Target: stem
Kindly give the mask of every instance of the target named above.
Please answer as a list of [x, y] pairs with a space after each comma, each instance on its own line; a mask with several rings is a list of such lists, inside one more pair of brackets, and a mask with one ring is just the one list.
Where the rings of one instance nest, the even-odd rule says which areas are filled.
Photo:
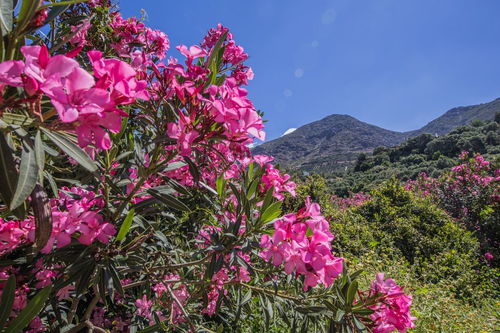
[[74, 297], [71, 306], [70, 313], [68, 314], [67, 321], [68, 324], [72, 324], [70, 323], [72, 322], [77, 309], [77, 307], [81, 298], [82, 297], [76, 297], [75, 299]]
[[154, 270], [171, 269], [181, 268], [183, 267], [195, 265], [203, 263], [207, 261], [211, 256], [210, 255], [196, 261], [193, 261], [184, 263], [161, 266], [158, 266], [150, 268], [150, 270]]
[[181, 303], [175, 295], [170, 287], [171, 286], [169, 286], [163, 282], [164, 286], [166, 287], [170, 294], [173, 299], [179, 307], [181, 310], [184, 316], [190, 325], [192, 330], [195, 331], [195, 327], [192, 322], [187, 311], [186, 311]]
[[271, 296], [275, 296], [286, 299], [292, 300], [300, 303], [304, 300], [299, 298], [281, 293], [266, 289], [254, 286], [241, 282], [239, 284], [252, 290], [253, 290], [267, 294]]
[[84, 320], [88, 320], [90, 317], [100, 298], [100, 297], [99, 293], [95, 290], [95, 295], [91, 302], [87, 308], [82, 319]]

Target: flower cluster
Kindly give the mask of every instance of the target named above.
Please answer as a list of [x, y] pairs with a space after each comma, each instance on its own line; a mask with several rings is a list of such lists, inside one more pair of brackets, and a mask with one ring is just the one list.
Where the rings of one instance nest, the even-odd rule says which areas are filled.
[[97, 148], [108, 149], [112, 146], [109, 134], [103, 129], [107, 129], [113, 133], [118, 133], [121, 127], [121, 118], [127, 115], [116, 106], [133, 103], [138, 98], [147, 99], [146, 82], [137, 80], [135, 71], [129, 64], [117, 59], [103, 59], [100, 51], [90, 51], [89, 55], [97, 82], [93, 76], [80, 66], [77, 61], [64, 55], [50, 56], [46, 45], [40, 46], [25, 46], [20, 49], [26, 61], [11, 60], [0, 63], [0, 83], [12, 86], [22, 86], [28, 96], [44, 94], [49, 97], [58, 114], [60, 122], [74, 124], [80, 146], [85, 147], [94, 142]]
[[331, 242], [334, 238], [330, 231], [328, 222], [321, 214], [319, 204], [310, 202], [309, 197], [306, 202], [306, 207], [296, 214], [288, 214], [274, 222], [275, 231], [271, 237], [266, 234], [262, 236], [260, 245], [264, 249], [260, 255], [267, 261], [272, 261], [273, 265], [278, 266], [283, 263], [286, 274], [304, 275], [304, 291], [321, 283], [326, 287], [330, 286], [343, 269], [343, 258], [335, 257], [332, 253]]
[[[265, 165], [265, 172], [262, 177], [262, 182], [260, 186], [260, 192], [266, 192], [273, 186], [273, 196], [280, 201], [284, 200], [284, 192], [288, 192], [293, 196], [297, 195], [295, 191], [296, 185], [294, 182], [289, 180], [290, 176], [287, 174], [281, 174], [279, 170], [275, 168], [272, 164], [269, 163]], [[262, 157], [264, 155], [262, 155], [253, 157], [262, 167], [263, 160], [269, 160]]]
[[369, 307], [375, 312], [369, 316], [373, 323], [373, 332], [378, 333], [389, 333], [394, 331], [405, 332], [409, 329], [415, 327], [414, 321], [417, 319], [410, 314], [410, 308], [412, 301], [411, 295], [407, 295], [403, 292], [401, 287], [397, 285], [393, 279], [384, 279], [384, 273], [378, 273], [375, 280], [371, 283], [370, 296], [377, 299], [377, 304]]
[[[75, 187], [71, 188], [62, 188], [59, 199], [51, 199], [50, 202], [52, 218], [52, 231], [49, 239], [47, 243], [41, 251], [43, 253], [50, 253], [55, 245], [58, 249], [71, 243], [72, 235], [77, 235], [79, 243], [89, 245], [96, 240], [102, 243], [107, 243], [110, 237], [116, 233], [115, 227], [111, 224], [104, 221], [102, 216], [98, 211], [103, 208], [104, 204], [102, 199], [97, 199], [94, 193], [80, 188]], [[12, 251], [20, 245], [27, 243], [35, 242], [35, 225], [33, 216], [27, 219], [22, 221], [15, 220], [7, 221], [0, 219], [0, 254]]]
[[352, 194], [350, 196], [345, 198], [334, 195], [331, 198], [332, 203], [333, 203], [342, 210], [346, 209], [349, 207], [357, 207], [370, 200], [370, 195], [366, 193], [360, 192]]
[[1, 218], [0, 219], [0, 255], [12, 251], [16, 248], [22, 244], [27, 242], [29, 233], [33, 226], [33, 222], [30, 218], [22, 221], [14, 220], [7, 221]]
[[[154, 57], [161, 59], [165, 58], [167, 52], [170, 46], [169, 40], [167, 35], [161, 31], [152, 29], [146, 26], [135, 17], [124, 19], [119, 12], [113, 12], [110, 26], [113, 30], [114, 34], [117, 38], [117, 41], [111, 45], [119, 56], [127, 58], [128, 57], [132, 57], [136, 58], [140, 56], [149, 62]], [[144, 49], [142, 50], [137, 50], [138, 45]]]

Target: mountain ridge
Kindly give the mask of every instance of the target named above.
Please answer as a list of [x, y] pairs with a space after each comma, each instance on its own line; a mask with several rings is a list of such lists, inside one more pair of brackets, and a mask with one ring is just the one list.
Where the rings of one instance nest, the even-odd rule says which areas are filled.
[[347, 114], [332, 114], [321, 119], [304, 125], [288, 134], [262, 144], [253, 148], [253, 154], [267, 154], [275, 157], [276, 162], [286, 167], [300, 169], [306, 171], [317, 171], [323, 169], [339, 170], [351, 166], [359, 153], [368, 153], [378, 146], [385, 146], [389, 147], [397, 145], [409, 138], [425, 133], [441, 135], [448, 133], [455, 128], [469, 123], [474, 120], [488, 120], [493, 119], [496, 112], [500, 112], [500, 97], [490, 102], [476, 105], [456, 107], [447, 111], [421, 128], [413, 131], [403, 132], [394, 131], [361, 121]]

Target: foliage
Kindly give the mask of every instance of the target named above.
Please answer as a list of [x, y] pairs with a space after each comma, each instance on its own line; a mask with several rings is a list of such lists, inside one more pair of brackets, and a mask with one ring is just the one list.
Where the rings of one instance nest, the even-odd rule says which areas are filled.
[[498, 283], [499, 271], [488, 263], [480, 253], [480, 244], [474, 231], [466, 231], [463, 223], [458, 223], [446, 212], [439, 207], [439, 202], [432, 196], [423, 196], [420, 192], [394, 179], [385, 182], [367, 194], [359, 195], [355, 193], [347, 198], [340, 198], [331, 194], [326, 180], [317, 175], [312, 175], [298, 185], [296, 198], [287, 198], [286, 206], [300, 205], [300, 198], [310, 196], [322, 203], [322, 209], [330, 219], [332, 231], [336, 236], [333, 246], [339, 254], [350, 259], [350, 264], [356, 269], [361, 269], [372, 274], [378, 271], [386, 271], [401, 281], [414, 296], [414, 307], [418, 318], [416, 332], [431, 332], [440, 331], [451, 332], [490, 331], [494, 329], [498, 319], [495, 314], [494, 308], [498, 298]]
[[495, 121], [484, 121], [457, 128], [449, 133], [439, 137], [428, 134], [424, 134], [411, 138], [399, 145], [391, 148], [382, 146], [375, 148], [372, 155], [359, 154], [353, 169], [343, 173], [337, 173], [327, 172], [323, 174], [327, 179], [332, 191], [338, 196], [347, 196], [349, 192], [367, 192], [388, 179], [394, 177], [404, 181], [417, 178], [423, 172], [432, 177], [437, 177], [459, 162], [459, 155], [463, 150], [472, 153], [481, 153], [487, 159], [494, 161], [500, 155], [500, 130], [500, 124]]

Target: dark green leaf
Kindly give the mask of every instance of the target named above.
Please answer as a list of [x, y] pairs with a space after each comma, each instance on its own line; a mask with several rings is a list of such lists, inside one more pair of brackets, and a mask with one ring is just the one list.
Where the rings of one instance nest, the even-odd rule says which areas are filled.
[[336, 314], [335, 317], [335, 321], [338, 322], [342, 321], [344, 317], [345, 313], [345, 311], [341, 309], [338, 309]]
[[23, 329], [28, 326], [35, 316], [39, 314], [42, 309], [43, 309], [52, 289], [51, 284], [40, 291], [32, 298], [24, 309], [18, 314], [16, 318], [12, 321], [6, 331], [12, 333], [22, 332]]
[[64, 5], [66, 6], [56, 6], [52, 7], [48, 13], [47, 17], [44, 22], [44, 26], [45, 25], [56, 19], [57, 17], [69, 8], [69, 5]]
[[45, 162], [45, 155], [44, 146], [41, 137], [41, 132], [37, 130], [37, 133], [35, 137], [35, 147], [34, 145], [35, 150], [36, 160], [38, 168], [38, 175], [39, 181], [42, 185], [43, 183], [43, 174]]
[[175, 197], [171, 195], [163, 193], [158, 192], [153, 190], [148, 190], [147, 192], [162, 203], [169, 207], [173, 208], [180, 211], [190, 211], [190, 208], [187, 206], [182, 202]]
[[8, 280], [3, 289], [2, 294], [0, 301], [0, 329], [4, 326], [7, 321], [10, 314], [11, 313], [15, 295], [16, 283], [15, 275], [10, 275]]
[[24, 142], [21, 156], [21, 160], [19, 170], [19, 174], [15, 192], [12, 199], [10, 203], [10, 210], [13, 210], [23, 203], [26, 199], [31, 193], [35, 187], [38, 176], [38, 168], [36, 160], [36, 154], [33, 148], [30, 143]]
[[4, 134], [0, 133], [0, 192], [4, 201], [10, 203], [15, 191], [18, 174], [15, 168], [15, 162], [13, 157], [13, 153], [11, 149], [8, 144]]
[[42, 130], [53, 143], [55, 144], [67, 154], [75, 160], [81, 165], [88, 170], [92, 172], [96, 171], [97, 167], [94, 161], [89, 157], [85, 151], [84, 151], [74, 143], [67, 137], [63, 135], [56, 132], [51, 131], [47, 129], [41, 128]]
[[26, 28], [29, 24], [34, 16], [40, 4], [40, 1], [36, 0], [22, 0], [22, 2], [20, 10], [17, 19], [17, 25], [16, 29], [19, 33], [20, 32]]
[[346, 297], [346, 304], [349, 308], [352, 305], [354, 298], [358, 289], [358, 283], [357, 281], [353, 281], [349, 286]]
[[38, 250], [42, 249], [47, 243], [50, 238], [52, 231], [52, 213], [50, 204], [46, 193], [43, 187], [38, 184], [37, 183], [31, 195], [31, 201], [30, 203], [34, 213], [35, 221], [35, 245]]
[[354, 316], [353, 319], [355, 325], [358, 330], [362, 331], [366, 330], [366, 327], [365, 326], [358, 318]]

